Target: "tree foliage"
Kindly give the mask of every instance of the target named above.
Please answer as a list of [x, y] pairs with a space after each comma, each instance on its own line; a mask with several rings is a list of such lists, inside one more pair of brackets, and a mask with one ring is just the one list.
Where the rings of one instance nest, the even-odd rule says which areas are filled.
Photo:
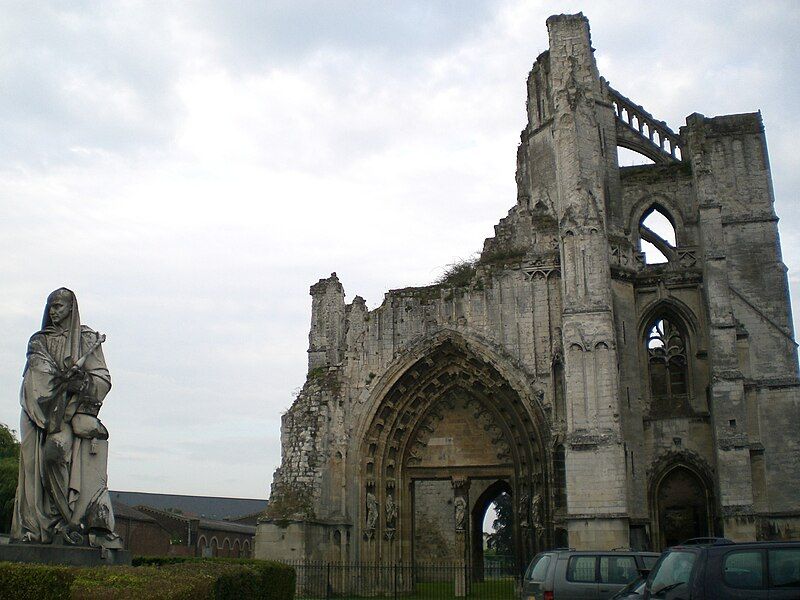
[[0, 422], [0, 532], [9, 532], [10, 530], [18, 477], [20, 444], [16, 437], [16, 432]]
[[492, 523], [492, 527], [494, 532], [489, 535], [488, 543], [488, 547], [493, 550], [500, 556], [514, 556], [513, 526], [513, 504], [511, 496], [507, 493], [503, 491], [494, 501], [496, 513], [496, 517]]

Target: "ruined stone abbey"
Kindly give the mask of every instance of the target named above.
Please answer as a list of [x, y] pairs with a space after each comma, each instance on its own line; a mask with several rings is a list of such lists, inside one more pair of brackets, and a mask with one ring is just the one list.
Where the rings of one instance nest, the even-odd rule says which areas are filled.
[[[527, 80], [527, 118], [517, 153], [517, 202], [495, 228], [476, 263], [434, 286], [391, 290], [380, 307], [369, 311], [359, 296], [348, 305], [336, 274], [313, 285], [308, 378], [282, 423], [282, 463], [274, 477], [268, 513], [258, 526], [255, 550], [257, 557], [372, 562], [481, 560], [483, 516], [493, 500], [504, 491], [513, 497], [516, 559], [522, 565], [539, 549], [563, 545], [580, 549], [661, 548], [690, 537], [720, 535], [735, 539], [800, 538], [800, 385], [785, 265], [782, 260], [766, 144], [760, 113], [708, 117], [692, 113], [677, 133], [610, 86], [597, 72], [586, 19], [580, 14], [548, 18], [549, 49], [538, 57]], [[653, 164], [620, 168], [618, 146], [645, 155]]]

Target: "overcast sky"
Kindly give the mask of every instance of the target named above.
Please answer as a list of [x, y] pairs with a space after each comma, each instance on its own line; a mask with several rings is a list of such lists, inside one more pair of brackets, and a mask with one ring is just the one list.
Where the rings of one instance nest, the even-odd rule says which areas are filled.
[[525, 79], [536, 56], [548, 47], [545, 20], [550, 14], [583, 10], [589, 18], [600, 71], [618, 90], [676, 129], [694, 112], [714, 115], [762, 110], [766, 127], [784, 252], [795, 299], [800, 297], [800, 214], [796, 191], [800, 185], [799, 4], [794, 1], [548, 2], [325, 1], [153, 2], [0, 1], [0, 316], [0, 421], [19, 427], [18, 391], [28, 337], [38, 329], [47, 293], [63, 285], [77, 292], [83, 323], [109, 335], [104, 349], [115, 385], [100, 414], [110, 431], [109, 485], [112, 489], [265, 498], [280, 455], [279, 418], [304, 380], [310, 306], [309, 285], [336, 270], [350, 299], [358, 293], [375, 309], [388, 289], [431, 283], [448, 263], [473, 255], [515, 201], [515, 153], [525, 118]]

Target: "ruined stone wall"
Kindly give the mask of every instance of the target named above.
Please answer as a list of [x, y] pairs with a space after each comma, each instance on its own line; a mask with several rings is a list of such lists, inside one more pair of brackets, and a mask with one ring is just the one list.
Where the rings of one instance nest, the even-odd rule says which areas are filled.
[[[544, 255], [550, 259], [550, 265], [529, 265], [522, 256], [510, 264], [481, 264], [469, 285], [458, 287], [445, 284], [420, 288], [410, 288], [389, 292], [381, 307], [367, 312], [360, 297], [345, 307], [343, 290], [336, 276], [321, 281], [311, 289], [322, 301], [313, 301], [315, 319], [326, 320], [333, 314], [342, 322], [335, 329], [318, 322], [312, 329], [316, 331], [343, 331], [339, 364], [312, 366], [307, 381], [289, 412], [282, 419], [282, 465], [274, 476], [270, 516], [282, 519], [303, 515], [324, 520], [345, 517], [351, 522], [363, 511], [353, 484], [359, 476], [359, 429], [374, 409], [373, 390], [383, 383], [392, 366], [414, 352], [416, 346], [438, 332], [452, 331], [473, 339], [507, 357], [528, 379], [530, 385], [545, 390], [541, 402], [548, 407], [552, 396], [550, 385], [554, 347], [560, 347], [558, 333], [561, 307], [557, 257], [548, 238]], [[317, 336], [313, 349], [332, 347], [328, 339]], [[327, 304], [344, 307], [341, 311], [332, 310]]]
[[317, 512], [316, 508], [327, 494], [322, 491], [330, 487], [330, 423], [339, 390], [339, 385], [336, 368], [316, 367], [309, 372], [307, 381], [290, 409], [282, 416], [281, 423], [282, 461], [273, 478], [268, 515], [280, 520], [314, 517]]
[[[270, 507], [272, 523], [304, 519], [314, 523], [313, 543], [325, 545], [334, 532], [353, 540], [333, 554], [358, 559], [383, 560], [401, 556], [391, 537], [374, 541], [365, 529], [365, 491], [377, 475], [363, 471], [368, 428], [382, 422], [388, 392], [442, 340], [453, 336], [481, 351], [530, 401], [528, 409], [545, 453], [536, 469], [548, 528], [569, 529], [569, 544], [580, 547], [655, 546], [661, 542], [655, 498], [658, 481], [675, 466], [687, 467], [708, 492], [710, 531], [737, 537], [793, 537], [800, 514], [800, 504], [793, 491], [800, 481], [800, 390], [785, 267], [782, 263], [763, 128], [758, 114], [717, 117], [690, 116], [678, 135], [610, 88], [596, 70], [586, 21], [580, 14], [549, 18], [550, 50], [539, 56], [528, 78], [527, 123], [517, 152], [517, 200], [484, 244], [480, 258], [434, 285], [393, 290], [371, 311], [358, 295], [348, 304], [336, 273], [313, 285], [308, 380], [282, 423], [283, 462], [274, 479]], [[679, 325], [686, 348], [687, 388], [685, 403], [667, 415], [657, 409], [648, 374], [647, 327], [665, 315]], [[451, 547], [453, 491], [448, 481], [418, 483], [413, 537], [420, 548]], [[654, 206], [669, 217], [677, 239], [665, 264], [645, 264], [641, 249], [640, 221]], [[480, 431], [473, 431], [469, 448], [427, 445], [417, 458], [433, 469], [486, 464], [493, 450]], [[454, 408], [428, 437], [452, 439], [475, 424]], [[636, 143], [657, 163], [620, 169], [617, 165], [617, 143]], [[552, 453], [563, 446], [566, 466], [558, 492]], [[501, 472], [512, 487], [527, 485], [508, 470]], [[376, 491], [380, 511], [384, 508], [388, 487]], [[566, 506], [555, 501], [566, 485]], [[528, 499], [532, 490], [520, 487], [517, 495]], [[665, 138], [681, 147], [664, 151]], [[381, 512], [375, 532], [384, 530]], [[532, 516], [528, 503], [519, 514]], [[418, 527], [425, 518], [437, 525]]]

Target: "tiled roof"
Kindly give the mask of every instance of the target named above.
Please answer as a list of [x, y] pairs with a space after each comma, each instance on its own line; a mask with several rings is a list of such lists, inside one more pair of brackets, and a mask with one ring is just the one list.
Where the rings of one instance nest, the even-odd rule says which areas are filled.
[[162, 518], [165, 517], [181, 522], [189, 522], [197, 519], [200, 529], [225, 531], [254, 536], [256, 527], [228, 521], [202, 518], [187, 514], [180, 514], [146, 505], [138, 505], [136, 508], [140, 511]]
[[112, 507], [115, 518], [120, 519], [126, 519], [147, 522], [155, 522], [155, 520], [150, 516], [118, 500], [112, 499]]
[[242, 516], [263, 511], [267, 505], [267, 499], [250, 499], [151, 493], [142, 492], [110, 491], [112, 502], [122, 502], [130, 506], [144, 505], [163, 510], [177, 511], [188, 516], [213, 520], [235, 519]]

